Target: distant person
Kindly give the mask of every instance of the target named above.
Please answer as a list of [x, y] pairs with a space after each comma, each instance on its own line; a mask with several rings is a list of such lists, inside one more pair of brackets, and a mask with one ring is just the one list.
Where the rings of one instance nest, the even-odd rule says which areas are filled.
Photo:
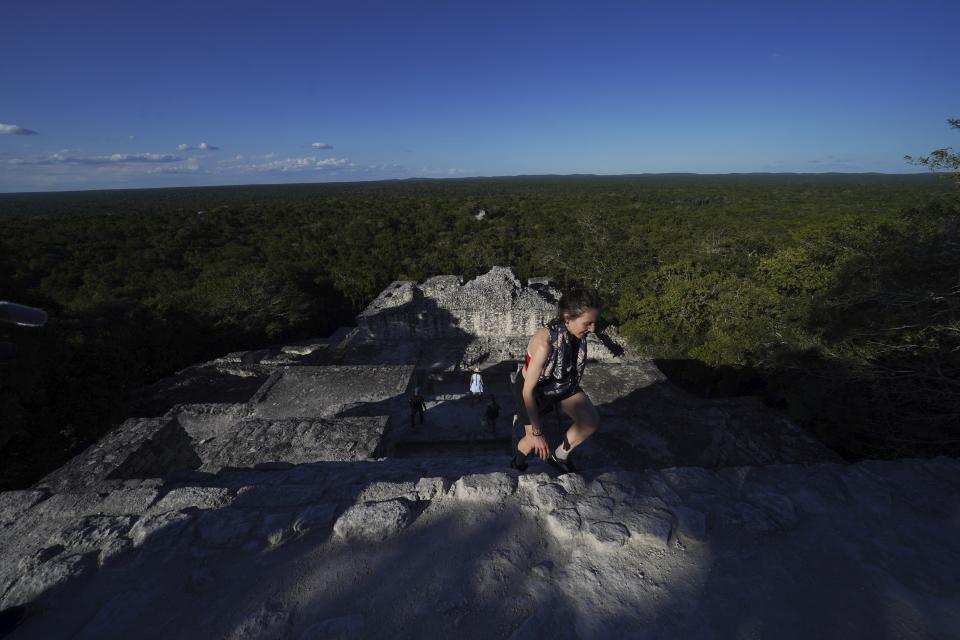
[[496, 423], [500, 413], [500, 407], [496, 399], [493, 395], [490, 395], [486, 406], [485, 415], [485, 419], [487, 428], [491, 433], [495, 433], [496, 429]]
[[[518, 415], [515, 424], [519, 438], [510, 466], [523, 472], [527, 467], [526, 458], [533, 452], [563, 473], [576, 471], [570, 453], [599, 429], [599, 416], [590, 399], [579, 386], [586, 366], [588, 333], [595, 332], [601, 309], [601, 302], [596, 292], [590, 289], [577, 288], [566, 292], [559, 301], [556, 317], [536, 332], [529, 342], [524, 365], [512, 386]], [[558, 406], [573, 420], [573, 424], [563, 436], [562, 442], [552, 452], [544, 435], [542, 416], [554, 410]], [[522, 425], [523, 433], [518, 432]]]
[[419, 416], [421, 425], [424, 425], [424, 416], [426, 407], [424, 398], [421, 394], [420, 388], [418, 385], [409, 400], [410, 410], [410, 427], [412, 430], [415, 426], [415, 419], [418, 414]]
[[473, 400], [476, 401], [480, 399], [484, 392], [484, 387], [482, 377], [478, 368], [474, 368], [469, 381], [469, 392]]

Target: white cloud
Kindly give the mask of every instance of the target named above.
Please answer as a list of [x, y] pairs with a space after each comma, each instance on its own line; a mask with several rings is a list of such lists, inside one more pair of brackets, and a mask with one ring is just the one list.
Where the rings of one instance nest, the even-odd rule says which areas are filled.
[[333, 145], [327, 143], [315, 142], [309, 146], [315, 149], [321, 150], [334, 149]]
[[268, 161], [239, 164], [243, 159], [242, 155], [230, 160], [220, 162], [222, 172], [261, 173], [272, 172], [289, 173], [311, 171], [324, 171], [330, 173], [348, 172], [367, 173], [383, 170], [386, 165], [360, 165], [345, 158], [338, 158], [334, 157], [322, 158], [315, 156], [289, 157], [280, 159], [273, 159], [275, 155], [271, 153], [258, 157]]
[[187, 159], [185, 163], [181, 165], [158, 167], [150, 170], [149, 173], [154, 174], [195, 174], [201, 172], [199, 161], [195, 158], [192, 157]]
[[193, 150], [210, 151], [217, 150], [220, 148], [205, 142], [202, 142], [198, 145], [194, 146], [184, 143], [177, 146], [178, 151], [188, 151]]
[[38, 135], [38, 132], [33, 130], [24, 128], [16, 125], [6, 124], [0, 124], [0, 135]]
[[317, 160], [315, 164], [316, 168], [319, 168], [331, 166], [337, 166], [348, 165], [355, 166], [346, 159], [340, 158], [325, 158], [327, 159]]
[[32, 159], [12, 159], [7, 162], [11, 164], [22, 165], [46, 165], [69, 164], [100, 165], [146, 163], [163, 163], [180, 162], [182, 158], [174, 155], [153, 153], [127, 154], [114, 154], [103, 156], [73, 156], [66, 153], [58, 152], [45, 157]]

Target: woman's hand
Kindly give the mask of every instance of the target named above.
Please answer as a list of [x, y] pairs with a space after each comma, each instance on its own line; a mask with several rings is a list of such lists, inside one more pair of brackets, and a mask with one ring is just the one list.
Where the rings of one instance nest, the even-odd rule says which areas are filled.
[[534, 450], [536, 453], [542, 460], [546, 461], [549, 456], [549, 446], [544, 436], [542, 435], [532, 435]]

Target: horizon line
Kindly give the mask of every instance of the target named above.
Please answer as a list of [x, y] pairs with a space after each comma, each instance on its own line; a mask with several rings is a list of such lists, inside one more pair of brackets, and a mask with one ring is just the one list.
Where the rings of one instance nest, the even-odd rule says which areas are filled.
[[853, 172], [831, 171], [823, 172], [759, 171], [754, 172], [701, 173], [695, 172], [655, 172], [608, 174], [586, 173], [561, 173], [463, 176], [450, 176], [442, 177], [416, 176], [404, 178], [313, 182], [292, 182], [201, 185], [185, 185], [161, 187], [132, 187], [73, 189], [54, 189], [42, 191], [0, 191], [0, 196], [9, 195], [30, 195], [52, 193], [82, 193], [118, 191], [149, 191], [183, 189], [206, 189], [240, 187], [249, 187], [338, 185], [427, 181], [433, 182], [446, 181], [489, 180], [520, 178], [567, 178], [584, 177], [608, 178], [696, 176], [706, 177], [729, 176], [873, 176], [908, 177], [927, 175], [937, 177], [949, 177], [953, 172], [920, 171], [903, 173], [873, 172]]

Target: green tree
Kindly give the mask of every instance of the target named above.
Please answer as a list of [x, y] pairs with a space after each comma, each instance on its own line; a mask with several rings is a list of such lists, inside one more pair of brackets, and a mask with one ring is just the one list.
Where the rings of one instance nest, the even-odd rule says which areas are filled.
[[[928, 167], [932, 171], [949, 171], [956, 184], [960, 187], [960, 153], [952, 153], [952, 147], [947, 147], [932, 151], [929, 156], [915, 158], [908, 155], [904, 158], [912, 164]], [[960, 129], [960, 119], [949, 119], [947, 121], [951, 128]]]

